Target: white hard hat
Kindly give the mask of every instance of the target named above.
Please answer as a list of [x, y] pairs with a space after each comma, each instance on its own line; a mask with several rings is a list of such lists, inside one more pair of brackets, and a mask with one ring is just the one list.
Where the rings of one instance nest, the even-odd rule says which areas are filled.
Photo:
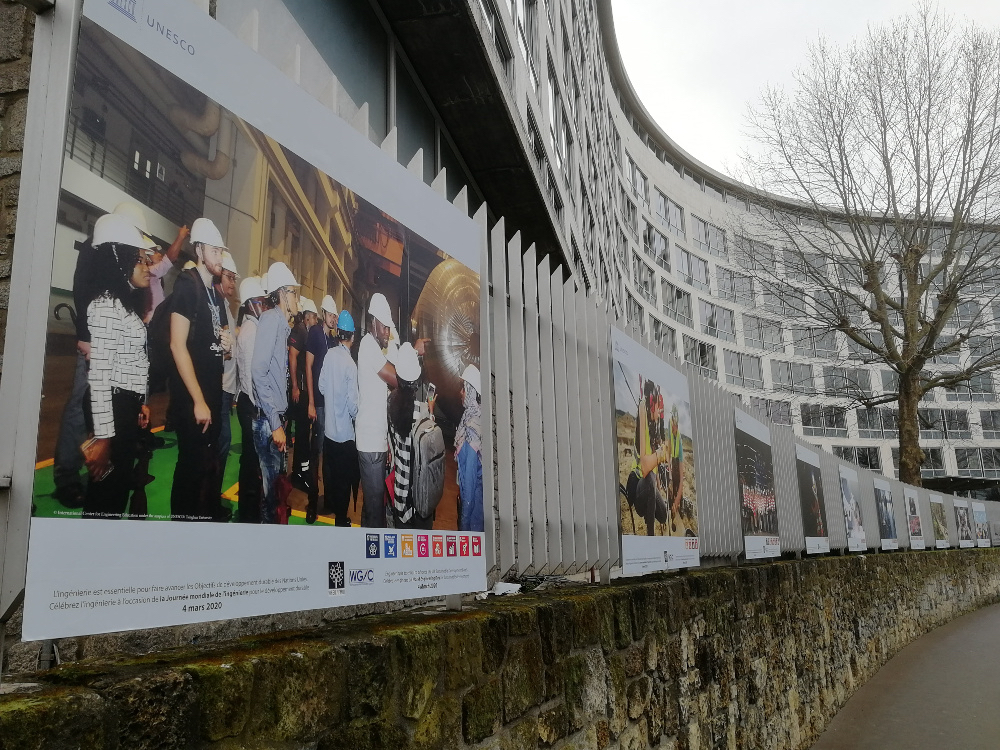
[[386, 297], [380, 293], [375, 293], [372, 297], [369, 304], [368, 312], [378, 320], [382, 325], [393, 327], [392, 312]]
[[321, 309], [326, 312], [336, 315], [338, 311], [336, 304], [331, 295], [328, 294], [323, 297], [321, 304]]
[[210, 219], [202, 217], [195, 220], [192, 225], [190, 233], [190, 241], [193, 243], [201, 243], [221, 248], [226, 249], [222, 236], [216, 226]]
[[229, 271], [239, 277], [239, 274], [233, 257], [228, 250], [223, 250], [223, 259], [222, 266], [223, 270]]
[[475, 390], [477, 394], [482, 394], [481, 387], [481, 374], [479, 369], [474, 365], [471, 364], [466, 367], [461, 376], [462, 380], [471, 385]]
[[304, 313], [307, 312], [311, 312], [318, 315], [318, 311], [312, 299], [305, 297], [300, 297], [299, 302], [299, 311]]
[[265, 278], [264, 286], [267, 293], [272, 293], [283, 287], [294, 286], [300, 286], [287, 266], [281, 262], [274, 262], [269, 268]]
[[112, 213], [99, 217], [95, 223], [92, 243], [94, 247], [108, 243], [116, 243], [142, 249], [146, 247], [141, 232], [127, 219], [117, 214]]
[[248, 277], [242, 280], [239, 289], [240, 305], [246, 303], [249, 299], [266, 296], [266, 293], [259, 277]]
[[417, 353], [411, 344], [408, 342], [401, 345], [395, 354], [394, 361], [397, 376], [406, 381], [412, 382], [418, 380], [421, 374], [421, 369]]
[[126, 219], [137, 229], [144, 234], [148, 234], [149, 232], [145, 213], [139, 205], [131, 201], [122, 201], [115, 206], [112, 213]]

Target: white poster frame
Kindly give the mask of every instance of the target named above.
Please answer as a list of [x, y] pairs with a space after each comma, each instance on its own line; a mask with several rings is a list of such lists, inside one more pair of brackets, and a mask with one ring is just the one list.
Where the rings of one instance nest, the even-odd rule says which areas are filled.
[[[446, 530], [389, 530], [361, 528], [195, 524], [134, 520], [33, 518], [29, 526], [22, 638], [33, 640], [174, 625], [410, 598], [437, 597], [484, 590], [487, 554], [483, 533]], [[87, 0], [82, 16], [114, 36], [307, 161], [471, 269], [481, 271], [483, 231], [476, 222], [313, 97], [193, 4], [148, 0], [141, 5], [143, 19], [133, 17], [115, 3]], [[74, 40], [79, 32], [81, 14], [66, 12], [59, 19], [72, 18]], [[276, 563], [261, 560], [260, 549], [272, 549]], [[38, 217], [38, 223], [54, 229], [55, 210], [49, 218]], [[74, 64], [65, 69], [67, 103]], [[62, 147], [55, 149], [61, 168]], [[41, 287], [48, 288], [50, 268]]]
[[[780, 529], [775, 535], [759, 534], [743, 534], [745, 555], [747, 560], [766, 559], [780, 557], [781, 553]], [[743, 433], [763, 443], [772, 450], [771, 463], [771, 476], [774, 483], [774, 473], [773, 448], [770, 428], [765, 424], [751, 415], [739, 409], [735, 409], [735, 430]], [[776, 487], [771, 487], [775, 495], [774, 501], [776, 506], [777, 500]], [[742, 498], [738, 497], [738, 501], [742, 504]]]
[[888, 495], [889, 503], [889, 515], [895, 522], [894, 503], [894, 499], [890, 482], [880, 477], [874, 477], [873, 486], [874, 484], [876, 513], [879, 517], [875, 520], [878, 522], [880, 533], [880, 546], [883, 551], [892, 551], [897, 550], [899, 545], [898, 538], [898, 529], [896, 529], [897, 536], [893, 538], [882, 538], [881, 533], [881, 512], [879, 502], [879, 492], [883, 492]]
[[[931, 512], [931, 527], [935, 542], [935, 549], [947, 549], [951, 547], [947, 534], [947, 516], [945, 512], [943, 496], [934, 494], [929, 494], [929, 501]], [[945, 537], [942, 539], [937, 537], [937, 531], [934, 522], [934, 505], [940, 506], [941, 517], [945, 519]]]
[[[800, 461], [813, 467], [817, 470], [816, 476], [819, 480], [819, 488], [821, 496], [818, 501], [821, 505], [822, 512], [826, 517], [827, 528], [829, 524], [829, 516], [827, 512], [825, 490], [822, 481], [822, 473], [820, 469], [820, 456], [818, 452], [811, 450], [800, 444], [796, 443], [796, 482], [801, 504], [803, 488], [799, 485], [798, 462]], [[822, 554], [830, 552], [829, 532], [824, 536], [804, 536], [807, 554]]]
[[[689, 430], [693, 426], [690, 389], [687, 376], [663, 360], [643, 345], [616, 328], [611, 327], [611, 363], [615, 370], [611, 379], [613, 390], [613, 422], [617, 434], [617, 411], [624, 405], [632, 407], [631, 401], [619, 403], [619, 390], [615, 385], [619, 377], [625, 377], [623, 366], [653, 380], [676, 399], [687, 404]], [[650, 536], [625, 533], [625, 526], [620, 524], [621, 560], [623, 574], [628, 576], [666, 570], [700, 567], [700, 537]], [[618, 455], [615, 459], [616, 471], [620, 471]], [[697, 489], [697, 475], [694, 485]], [[699, 449], [694, 445], [695, 453]]]

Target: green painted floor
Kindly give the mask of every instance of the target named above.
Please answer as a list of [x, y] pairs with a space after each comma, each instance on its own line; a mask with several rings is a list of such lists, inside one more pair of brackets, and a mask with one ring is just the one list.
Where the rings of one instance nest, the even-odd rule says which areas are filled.
[[[165, 440], [165, 446], [153, 452], [149, 471], [156, 479], [146, 487], [148, 511], [150, 516], [161, 516], [149, 520], [168, 520], [170, 513], [170, 495], [173, 471], [177, 461], [176, 438], [173, 432], [161, 431], [156, 434]], [[52, 496], [54, 489], [53, 468], [50, 464], [36, 469], [33, 494], [35, 517], [80, 518], [80, 509], [68, 509]], [[232, 438], [233, 442], [226, 465], [222, 487], [229, 506], [235, 519], [238, 496], [239, 457], [242, 449], [241, 432], [237, 419], [234, 414], [231, 418]], [[289, 519], [289, 524], [305, 524], [304, 512], [294, 509]], [[333, 519], [321, 516], [316, 524], [333, 525]]]

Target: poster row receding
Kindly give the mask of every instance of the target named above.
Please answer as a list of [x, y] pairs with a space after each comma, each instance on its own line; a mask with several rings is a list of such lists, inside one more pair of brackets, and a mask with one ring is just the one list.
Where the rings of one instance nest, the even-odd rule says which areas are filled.
[[486, 586], [479, 381], [480, 262], [483, 234], [477, 225], [193, 4], [159, 0], [131, 3], [86, 0], [81, 24], [56, 230], [50, 308], [71, 307], [73, 322], [50, 318], [30, 531], [23, 636], [29, 640], [484, 590]]

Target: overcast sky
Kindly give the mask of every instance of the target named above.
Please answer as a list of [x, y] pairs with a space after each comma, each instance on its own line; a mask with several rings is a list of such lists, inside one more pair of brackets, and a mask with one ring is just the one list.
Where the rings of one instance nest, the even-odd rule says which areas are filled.
[[[882, 22], [910, 11], [914, 6], [913, 0], [840, 0], [834, 3], [797, 0], [762, 0], [754, 3], [735, 0], [612, 0], [615, 26], [627, 73], [646, 108], [682, 149], [715, 169], [731, 174], [737, 166], [745, 141], [742, 135], [747, 104], [755, 101], [766, 84], [791, 85], [791, 73], [805, 61], [807, 45], [821, 35], [843, 44], [863, 34], [868, 24]], [[1000, 26], [1000, 0], [949, 0], [941, 4], [952, 13], [989, 26]]]

